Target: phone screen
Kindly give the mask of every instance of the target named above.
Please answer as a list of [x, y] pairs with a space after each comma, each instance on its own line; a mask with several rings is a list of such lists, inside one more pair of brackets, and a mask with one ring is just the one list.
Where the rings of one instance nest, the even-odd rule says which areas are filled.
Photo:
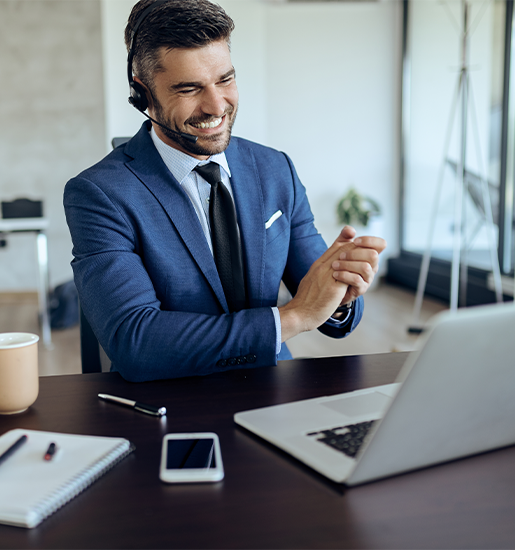
[[167, 451], [166, 468], [170, 470], [181, 469], [201, 469], [216, 468], [215, 447], [214, 440], [210, 438], [206, 438], [198, 439], [193, 438], [189, 439], [169, 439], [167, 442]]

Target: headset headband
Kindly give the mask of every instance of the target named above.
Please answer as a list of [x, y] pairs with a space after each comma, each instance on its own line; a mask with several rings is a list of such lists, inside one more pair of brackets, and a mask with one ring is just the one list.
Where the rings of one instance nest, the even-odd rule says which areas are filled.
[[133, 77], [132, 66], [136, 39], [138, 31], [145, 18], [157, 8], [170, 0], [157, 0], [145, 8], [137, 20], [132, 31], [127, 62], [127, 69], [130, 92], [130, 95], [128, 99], [129, 103], [154, 123], [167, 130], [168, 133], [174, 134], [191, 143], [196, 143], [198, 137], [184, 132], [179, 132], [152, 118], [145, 112], [148, 106], [145, 87], [139, 83], [134, 81]]
[[141, 25], [148, 15], [151, 13], [161, 5], [167, 2], [169, 0], [157, 0], [145, 8], [142, 12], [136, 22], [132, 31], [130, 44], [128, 56], [127, 66], [128, 80], [130, 85], [134, 82], [133, 78], [132, 63], [133, 63], [134, 51], [135, 42], [138, 31]]

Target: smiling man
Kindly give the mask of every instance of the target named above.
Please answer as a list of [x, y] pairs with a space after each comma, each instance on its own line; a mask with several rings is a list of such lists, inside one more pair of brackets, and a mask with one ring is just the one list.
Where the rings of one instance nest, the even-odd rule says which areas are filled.
[[[352, 332], [362, 318], [363, 296], [377, 272], [378, 256], [387, 243], [375, 237], [355, 238], [355, 230], [345, 226], [329, 250], [316, 230], [306, 194], [290, 159], [283, 153], [231, 135], [238, 107], [238, 90], [229, 45], [234, 23], [221, 7], [206, 0], [140, 0], [132, 10], [125, 33], [128, 55], [129, 101], [149, 119], [129, 142], [119, 147], [101, 161], [68, 182], [63, 200], [73, 242], [73, 271], [83, 310], [115, 370], [131, 382], [205, 374], [231, 369], [269, 366], [291, 356], [284, 342], [299, 333], [317, 328], [331, 337], [343, 337]], [[294, 297], [285, 305], [277, 307], [279, 286], [282, 280]]]
[[[235, 71], [232, 66], [228, 44], [224, 39], [210, 43], [203, 48], [165, 50], [161, 50], [159, 63], [162, 70], [157, 73], [149, 90], [150, 99], [149, 112], [164, 126], [157, 126], [156, 133], [167, 144], [199, 159], [206, 159], [210, 156], [225, 151], [230, 141], [232, 128], [236, 117], [238, 102], [238, 93], [235, 77]], [[166, 126], [172, 128], [177, 132], [194, 133], [198, 140], [193, 143], [169, 131]], [[142, 82], [136, 76], [135, 81]], [[163, 104], [158, 98], [163, 97]]]

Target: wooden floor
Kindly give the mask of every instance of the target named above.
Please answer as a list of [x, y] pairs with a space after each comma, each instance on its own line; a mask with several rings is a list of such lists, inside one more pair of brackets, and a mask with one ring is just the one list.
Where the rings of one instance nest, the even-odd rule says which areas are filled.
[[[287, 342], [294, 357], [312, 357], [349, 355], [412, 350], [415, 345], [416, 337], [408, 334], [407, 330], [412, 319], [414, 292], [384, 283], [380, 283], [366, 294], [364, 317], [358, 328], [349, 337], [342, 340], [335, 340], [327, 337], [316, 331], [299, 335]], [[41, 376], [77, 373], [81, 373], [79, 331], [77, 326], [70, 329], [52, 331], [53, 349], [46, 349], [40, 340], [39, 347], [39, 367]], [[0, 293], [0, 332], [31, 332], [39, 334], [37, 311], [37, 297], [35, 293], [4, 294]], [[420, 320], [425, 321], [434, 314], [446, 308], [446, 304], [430, 299], [425, 299]]]
[[[39, 369], [40, 375], [73, 374], [82, 372], [81, 371], [79, 329], [78, 326], [69, 329], [52, 331], [52, 349], [45, 349], [41, 340], [38, 344], [39, 354]], [[0, 293], [0, 332], [29, 332], [41, 335], [38, 323], [37, 293]]]

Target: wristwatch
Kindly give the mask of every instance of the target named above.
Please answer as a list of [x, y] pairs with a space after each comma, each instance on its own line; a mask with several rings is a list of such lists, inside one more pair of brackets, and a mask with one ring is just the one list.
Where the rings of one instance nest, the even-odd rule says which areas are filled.
[[342, 306], [340, 306], [336, 309], [334, 313], [347, 313], [353, 308], [354, 302], [355, 301], [351, 301], [351, 302]]

